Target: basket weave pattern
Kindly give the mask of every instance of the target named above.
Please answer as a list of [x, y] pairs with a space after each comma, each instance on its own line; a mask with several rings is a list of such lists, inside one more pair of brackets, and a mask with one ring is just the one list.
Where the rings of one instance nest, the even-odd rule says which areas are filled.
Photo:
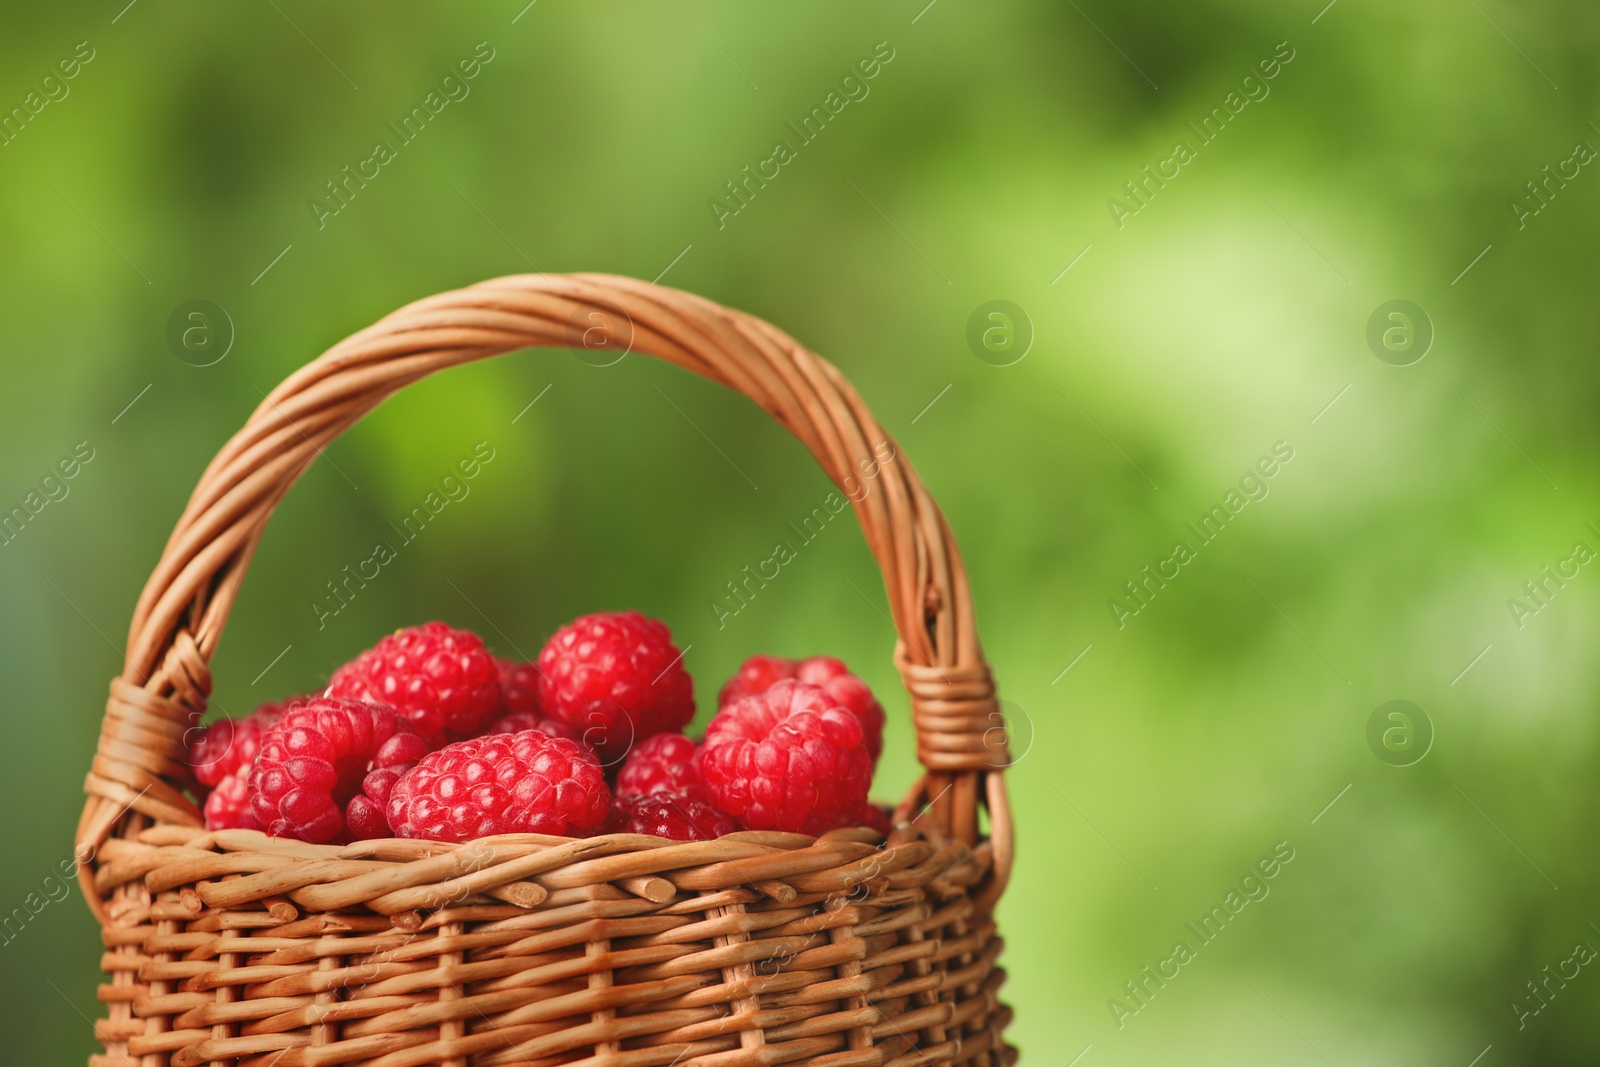
[[271, 511], [321, 450], [395, 391], [440, 369], [526, 347], [583, 345], [657, 356], [748, 395], [807, 446], [833, 482], [847, 492], [886, 435], [839, 372], [770, 325], [693, 295], [615, 276], [531, 276], [502, 278], [412, 303], [340, 343], [277, 387], [206, 469], [135, 608], [123, 672], [113, 682], [78, 833], [84, 891], [102, 925], [105, 946], [96, 1067], [280, 1067], [532, 1064], [601, 1067], [910, 1067], [914, 1064], [1012, 1065], [993, 911], [1010, 873], [1012, 844], [995, 689], [977, 640], [965, 568], [942, 516], [902, 452], [854, 507], [882, 571], [897, 633], [896, 664], [910, 695], [923, 775], [900, 805], [888, 841], [864, 827], [821, 836], [748, 831], [694, 844], [626, 834], [579, 840], [515, 834], [458, 845], [400, 839], [321, 847], [247, 831], [208, 832], [182, 789], [185, 733], [204, 711], [212, 680], [208, 664]]

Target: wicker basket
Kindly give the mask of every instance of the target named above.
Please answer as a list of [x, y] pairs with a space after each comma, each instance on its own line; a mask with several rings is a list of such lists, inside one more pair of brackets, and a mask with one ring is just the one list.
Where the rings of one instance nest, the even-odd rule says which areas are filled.
[[[941, 514], [903, 455], [882, 467], [869, 493], [852, 491], [886, 434], [837, 370], [767, 323], [686, 293], [614, 276], [509, 276], [415, 302], [340, 343], [277, 387], [205, 471], [134, 611], [123, 674], [113, 681], [78, 834], [84, 891], [104, 930], [98, 1065], [274, 1067], [533, 1064], [603, 1067], [869, 1067], [951, 1064], [1008, 1067], [1017, 1057], [1002, 1035], [1012, 1013], [996, 999], [1004, 976], [992, 913], [1012, 864], [1011, 826], [1002, 773], [1006, 763], [991, 675], [978, 646], [965, 569]], [[896, 663], [911, 698], [923, 776], [898, 808], [889, 840], [863, 827], [821, 836], [748, 831], [694, 844], [626, 834], [576, 840], [519, 834], [458, 845], [401, 839], [321, 847], [245, 831], [207, 832], [183, 789], [183, 738], [206, 707], [210, 660], [268, 516], [322, 449], [398, 389], [440, 369], [531, 346], [579, 346], [653, 354], [748, 395], [805, 444], [835, 484], [848, 492], [883, 574], [898, 634]]]

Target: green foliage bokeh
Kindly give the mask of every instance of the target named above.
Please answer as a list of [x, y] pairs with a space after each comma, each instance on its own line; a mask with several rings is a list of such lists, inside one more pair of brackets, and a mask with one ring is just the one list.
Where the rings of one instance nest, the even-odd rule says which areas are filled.
[[[1600, 145], [1593, 62], [1600, 16], [1580, 3], [1053, 3], [715, 6], [702, 2], [206, 6], [114, 3], [7, 10], [0, 40], [0, 116], [23, 107], [0, 150], [0, 508], [17, 506], [84, 441], [93, 456], [0, 550], [0, 669], [7, 688], [0, 759], [0, 915], [40, 896], [70, 846], [97, 724], [135, 599], [202, 468], [274, 384], [331, 343], [409, 300], [499, 274], [595, 270], [654, 278], [768, 318], [841, 366], [945, 507], [971, 570], [985, 645], [1025, 753], [1009, 775], [1020, 855], [1001, 914], [1016, 1042], [1035, 1064], [1461, 1064], [1578, 1064], [1600, 1059], [1600, 974], [1528, 990], [1600, 937], [1596, 697], [1600, 583], [1575, 546], [1596, 547], [1594, 249], [1600, 186], [1578, 147]], [[878, 794], [896, 799], [916, 774], [878, 575], [853, 525], [832, 524], [738, 615], [720, 620], [711, 603], [830, 491], [802, 448], [740, 397], [639, 357], [601, 368], [558, 349], [517, 354], [420, 383], [327, 450], [279, 510], [215, 660], [215, 708], [231, 712], [322, 684], [332, 668], [390, 628], [435, 617], [478, 629], [503, 653], [532, 655], [553, 628], [583, 611], [636, 607], [672, 625], [705, 707], [737, 662], [756, 651], [843, 656], [882, 694], [892, 720]], [[92, 1050], [98, 934], [74, 888], [0, 943], [0, 1018], [10, 1063], [77, 1064]], [[321, 620], [313, 604], [481, 441], [495, 459], [347, 608]], [[1368, 349], [1368, 318], [1395, 298], [1421, 306], [1434, 334], [1422, 360], [1397, 367]], [[1390, 699], [1413, 701], [1431, 724], [1431, 749], [1408, 767], [1368, 746], [1369, 718]], [[233, 347], [212, 366], [168, 343], [173, 310], [198, 299], [227, 311]], [[992, 299], [1020, 306], [1032, 345], [1018, 362], [977, 358], [968, 319]], [[466, 59], [493, 54], [409, 141], [392, 130]], [[1248, 877], [1263, 888], [1208, 942], [1188, 930]], [[334, 215], [327, 190], [381, 141], [394, 152]], [[1145, 979], [1182, 939], [1196, 951], [1163, 986]], [[1232, 516], [1214, 538], [1190, 532], [1216, 504]], [[1250, 875], [1276, 849], [1294, 854], [1269, 880]], [[806, 139], [795, 130], [819, 106], [829, 121]], [[1280, 441], [1293, 458], [1253, 476]]]

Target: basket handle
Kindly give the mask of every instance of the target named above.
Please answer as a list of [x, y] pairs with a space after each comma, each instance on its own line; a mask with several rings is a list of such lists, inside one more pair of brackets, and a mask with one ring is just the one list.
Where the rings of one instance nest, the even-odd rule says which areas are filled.
[[[89, 801], [79, 828], [79, 845], [97, 849], [132, 810], [156, 822], [196, 825], [200, 816], [181, 792], [185, 732], [203, 710], [212, 684], [208, 665], [259, 539], [274, 508], [320, 451], [394, 392], [441, 369], [532, 346], [602, 347], [657, 356], [745, 394], [805, 444], [834, 484], [851, 498], [866, 539], [882, 571], [898, 638], [895, 661], [911, 699], [923, 776], [901, 810], [923, 806], [945, 834], [973, 844], [980, 838], [979, 803], [989, 808], [998, 894], [1011, 863], [1010, 822], [1001, 775], [1006, 762], [994, 686], [977, 639], [967, 575], [946, 521], [915, 472], [839, 371], [770, 324], [688, 293], [613, 275], [513, 275], [415, 301], [340, 342], [279, 385], [206, 468], [136, 605], [122, 674], [114, 681], [87, 787]], [[863, 495], [861, 475], [878, 462], [876, 484]], [[892, 461], [882, 462], [882, 445], [894, 449]]]

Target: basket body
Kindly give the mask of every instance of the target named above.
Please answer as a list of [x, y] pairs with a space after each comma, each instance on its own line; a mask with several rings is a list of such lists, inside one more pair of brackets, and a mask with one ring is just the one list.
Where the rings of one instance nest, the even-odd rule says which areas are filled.
[[[850, 484], [889, 440], [837, 371], [767, 324], [693, 296], [626, 279], [584, 275], [504, 278], [412, 304], [341, 343], [280, 385], [206, 470], [135, 610], [123, 673], [113, 681], [78, 837], [81, 882], [104, 932], [105, 1010], [91, 1067], [282, 1067], [530, 1064], [605, 1067], [910, 1067], [915, 1064], [1010, 1067], [1017, 1055], [1002, 1039], [1007, 1022], [993, 910], [1010, 875], [1011, 825], [1002, 776], [1006, 760], [993, 684], [975, 637], [964, 569], [948, 530], [907, 459], [877, 473], [876, 491], [857, 497]], [[896, 664], [909, 693], [924, 775], [897, 809], [888, 839], [865, 827], [811, 836], [749, 831], [689, 844], [623, 833], [578, 840], [515, 834], [458, 845], [398, 839], [322, 847], [241, 830], [208, 832], [184, 789], [185, 734], [199, 721], [211, 689], [209, 661], [268, 516], [321, 449], [397, 389], [442, 368], [528, 346], [582, 345], [654, 354], [748, 394], [804, 443], [854, 506], [882, 571], [897, 632]]]
[[1010, 1011], [997, 1003], [999, 943], [992, 919], [968, 890], [987, 874], [982, 857], [958, 842], [941, 845], [912, 829], [884, 848], [871, 830], [842, 831], [817, 840], [791, 835], [745, 833], [688, 846], [623, 836], [587, 841], [503, 837], [461, 846], [405, 842], [323, 849], [255, 834], [158, 827], [107, 851], [108, 868], [126, 865], [147, 869], [145, 891], [119, 899], [106, 930], [113, 1019], [100, 1023], [100, 1037], [141, 1064], [202, 1065], [440, 1064], [747, 1065], [782, 1063], [857, 1065], [1013, 1062], [1000, 1037]]

